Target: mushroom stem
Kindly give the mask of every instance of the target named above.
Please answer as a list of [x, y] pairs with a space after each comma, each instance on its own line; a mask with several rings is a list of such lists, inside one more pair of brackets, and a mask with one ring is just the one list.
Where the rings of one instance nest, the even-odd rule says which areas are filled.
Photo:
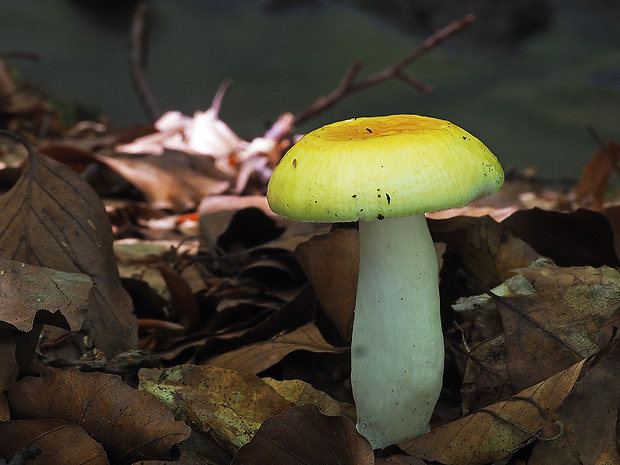
[[351, 380], [358, 418], [357, 428], [370, 442], [375, 449], [407, 440], [429, 431], [429, 422], [442, 386], [444, 351], [439, 307], [438, 272], [436, 253], [423, 213], [412, 216], [386, 219], [379, 221], [360, 221], [360, 267], [352, 342], [352, 367]]

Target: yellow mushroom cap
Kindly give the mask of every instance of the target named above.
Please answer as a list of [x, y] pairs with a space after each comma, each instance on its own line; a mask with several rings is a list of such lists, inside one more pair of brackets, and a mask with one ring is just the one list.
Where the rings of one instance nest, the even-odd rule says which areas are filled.
[[287, 152], [274, 171], [268, 186], [267, 198], [272, 211], [284, 217], [305, 222], [344, 222], [405, 216], [466, 205], [475, 199], [497, 192], [503, 184], [504, 173], [497, 159], [483, 143], [467, 132], [448, 121], [415, 115], [394, 115], [390, 116], [356, 118], [330, 124], [307, 134]]

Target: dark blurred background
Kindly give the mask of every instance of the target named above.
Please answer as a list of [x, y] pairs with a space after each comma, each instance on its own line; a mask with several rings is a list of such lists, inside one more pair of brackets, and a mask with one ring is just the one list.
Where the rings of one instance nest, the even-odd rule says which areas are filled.
[[[230, 77], [234, 83], [224, 99], [221, 116], [242, 138], [257, 137], [283, 111], [300, 112], [336, 87], [353, 60], [363, 60], [362, 77], [391, 66], [419, 46], [424, 38], [467, 13], [476, 13], [477, 21], [408, 68], [409, 72], [436, 88], [433, 94], [425, 95], [395, 80], [345, 98], [333, 108], [297, 128], [301, 133], [333, 121], [358, 116], [397, 113], [414, 113], [452, 120], [484, 141], [506, 167], [535, 168], [540, 176], [553, 179], [576, 178], [598, 145], [585, 128], [590, 125], [605, 139], [620, 140], [620, 1], [616, 0], [333, 0], [152, 0], [148, 2], [149, 50], [146, 72], [156, 101], [162, 110], [179, 110], [187, 114], [208, 108], [221, 82]], [[4, 0], [0, 6], [0, 52], [27, 51], [41, 56], [38, 63], [15, 59], [6, 60], [28, 81], [65, 101], [81, 103], [86, 109], [106, 114], [120, 128], [148, 121], [133, 88], [128, 67], [128, 39], [134, 2], [119, 0]]]

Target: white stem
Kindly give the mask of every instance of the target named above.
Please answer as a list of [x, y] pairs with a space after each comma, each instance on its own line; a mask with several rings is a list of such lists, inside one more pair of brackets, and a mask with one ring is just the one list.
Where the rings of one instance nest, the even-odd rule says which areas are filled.
[[429, 422], [442, 386], [444, 351], [440, 318], [437, 257], [424, 215], [420, 214], [413, 216], [372, 221], [360, 221], [360, 267], [352, 342], [352, 369], [351, 378], [358, 419], [357, 428], [370, 442], [374, 448], [382, 448], [417, 436], [429, 431]]

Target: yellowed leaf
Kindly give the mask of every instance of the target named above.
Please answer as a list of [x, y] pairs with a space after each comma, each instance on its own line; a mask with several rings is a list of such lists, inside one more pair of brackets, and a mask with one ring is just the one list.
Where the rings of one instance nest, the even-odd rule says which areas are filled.
[[226, 449], [233, 450], [249, 442], [265, 419], [280, 412], [292, 404], [283, 398], [272, 388], [255, 375], [237, 372], [212, 366], [182, 365], [166, 369], [141, 369], [139, 373], [140, 379], [140, 390], [148, 392], [162, 402], [179, 417], [185, 420], [195, 430], [209, 434]]
[[331, 416], [339, 415], [344, 416], [355, 422], [356, 418], [355, 407], [352, 405], [337, 401], [326, 393], [315, 388], [311, 385], [301, 380], [284, 380], [280, 381], [272, 378], [263, 378], [264, 381], [278, 392], [282, 397], [298, 406], [312, 403], [318, 406], [320, 410], [324, 415]]

